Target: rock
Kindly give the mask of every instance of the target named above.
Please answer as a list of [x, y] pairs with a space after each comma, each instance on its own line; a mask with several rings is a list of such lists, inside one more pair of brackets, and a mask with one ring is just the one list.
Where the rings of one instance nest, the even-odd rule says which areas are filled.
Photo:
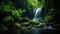
[[29, 22], [31, 20], [29, 18], [23, 17], [22, 22]]
[[35, 24], [32, 26], [36, 28], [40, 28], [44, 25], [41, 23], [37, 24]]
[[31, 24], [28, 22], [27, 22], [20, 23], [24, 26], [29, 26]]
[[3, 20], [4, 23], [10, 23], [8, 22], [13, 23], [15, 22], [15, 21], [13, 17], [11, 16], [6, 16]]
[[39, 25], [39, 21], [32, 21], [29, 23], [37, 25], [38, 23]]
[[15, 25], [13, 26], [17, 27], [21, 27], [21, 24], [17, 22], [13, 24]]

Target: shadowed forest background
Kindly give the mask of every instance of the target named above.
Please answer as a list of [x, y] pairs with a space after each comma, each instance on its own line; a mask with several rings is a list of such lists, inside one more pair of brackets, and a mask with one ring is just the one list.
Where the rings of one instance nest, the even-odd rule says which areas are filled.
[[[60, 1], [58, 0], [0, 0], [0, 30], [2, 34], [23, 34], [21, 33], [25, 34], [24, 33], [28, 34], [28, 32], [29, 32], [31, 28], [35, 27], [36, 28], [40, 28], [44, 25], [41, 24], [40, 26], [39, 23], [37, 23], [33, 21], [32, 20], [34, 15], [31, 14], [34, 12], [31, 12], [35, 9], [34, 8], [42, 7], [42, 18], [44, 22], [45, 22], [47, 26], [51, 25], [52, 27], [56, 29], [60, 29]], [[31, 26], [32, 23], [33, 26]], [[39, 22], [41, 22], [40, 20]], [[35, 26], [36, 25], [38, 26]]]

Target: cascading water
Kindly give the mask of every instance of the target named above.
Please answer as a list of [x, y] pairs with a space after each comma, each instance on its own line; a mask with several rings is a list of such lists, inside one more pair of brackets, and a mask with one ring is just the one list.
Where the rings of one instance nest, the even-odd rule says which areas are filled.
[[[42, 7], [38, 7], [40, 8], [35, 8], [33, 12], [34, 16], [33, 21], [39, 21], [43, 22], [41, 15], [42, 17]], [[47, 28], [45, 24], [46, 23], [41, 23], [45, 26], [42, 28]]]
[[35, 17], [31, 20], [36, 21], [42, 21], [42, 25], [43, 23], [44, 27], [41, 28], [48, 29], [46, 28], [52, 29], [51, 26], [49, 26], [47, 27], [45, 23], [46, 22], [43, 22], [41, 15], [42, 17], [42, 7], [40, 7], [36, 9], [36, 7], [33, 12], [34, 16]]
[[40, 8], [35, 9], [37, 8], [35, 8], [33, 12], [34, 13], [34, 17], [33, 20], [42, 20], [41, 16], [42, 10], [41, 6]]
[[[34, 16], [35, 17], [31, 20], [36, 21], [43, 21], [41, 15], [42, 17], [42, 7], [38, 8], [37, 9], [35, 8], [33, 12]], [[42, 28], [32, 28], [32, 33], [35, 34], [42, 34], [40, 33], [44, 30], [42, 29], [52, 29], [51, 26], [46, 26], [45, 22], [40, 23], [44, 25], [43, 26]]]
[[[40, 21], [38, 20], [42, 21], [41, 15], [42, 11], [42, 7], [38, 8], [35, 8], [33, 12], [34, 16], [35, 17], [31, 20], [36, 21]], [[37, 28], [32, 28], [32, 33], [35, 34], [41, 34], [42, 30], [43, 29]]]

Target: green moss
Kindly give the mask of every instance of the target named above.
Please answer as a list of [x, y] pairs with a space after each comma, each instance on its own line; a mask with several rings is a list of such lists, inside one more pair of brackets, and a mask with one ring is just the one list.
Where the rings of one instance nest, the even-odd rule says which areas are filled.
[[25, 22], [21, 23], [22, 25], [23, 26], [29, 27], [28, 26], [31, 24], [28, 22]]
[[45, 5], [45, 1], [44, 0], [38, 1], [40, 0], [28, 0], [28, 5], [34, 7], [43, 7]]
[[20, 27], [21, 27], [21, 24], [17, 22], [13, 24], [15, 25], [13, 26]]
[[42, 25], [44, 24], [41, 23], [33, 25], [33, 27], [38, 28], [40, 28], [44, 26]]
[[28, 0], [28, 4], [29, 6], [38, 7], [39, 3], [38, 0]]
[[35, 24], [39, 24], [40, 22], [41, 21], [33, 20], [32, 23]]
[[13, 17], [9, 16], [6, 17], [2, 20], [5, 22], [11, 22], [9, 21], [14, 20]]

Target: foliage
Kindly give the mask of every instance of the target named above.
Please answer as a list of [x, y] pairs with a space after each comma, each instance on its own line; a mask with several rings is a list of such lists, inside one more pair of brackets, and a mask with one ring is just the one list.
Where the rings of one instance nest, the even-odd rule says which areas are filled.
[[11, 5], [13, 5], [12, 1], [8, 0], [4, 1], [5, 0], [2, 0], [0, 7], [1, 5], [1, 9], [0, 10], [5, 11], [3, 12], [8, 13], [15, 7]]
[[40, 3], [40, 5], [41, 7], [45, 7], [45, 0], [41, 0]]
[[47, 22], [49, 22], [51, 19], [52, 21], [52, 19], [54, 16], [56, 14], [54, 9], [52, 9], [54, 8], [50, 9], [46, 16], [44, 17], [44, 21]]
[[13, 10], [12, 9], [12, 14], [16, 19], [20, 19], [22, 16], [22, 14], [26, 11], [24, 10], [20, 10], [22, 9], [16, 10], [17, 9]]
[[39, 5], [39, 4], [38, 0], [28, 0], [28, 4], [29, 6], [38, 7]]
[[44, 21], [47, 22], [52, 19], [52, 16], [45, 16], [44, 19], [45, 17]]
[[54, 8], [52, 8], [52, 10], [51, 8], [47, 14], [48, 15], [55, 15], [56, 13]]
[[45, 4], [44, 5], [45, 1], [43, 0], [38, 1], [40, 0], [28, 0], [28, 5], [34, 7], [43, 7]]
[[13, 17], [9, 16], [6, 17], [2, 20], [5, 22], [9, 22], [7, 21], [13, 20]]

